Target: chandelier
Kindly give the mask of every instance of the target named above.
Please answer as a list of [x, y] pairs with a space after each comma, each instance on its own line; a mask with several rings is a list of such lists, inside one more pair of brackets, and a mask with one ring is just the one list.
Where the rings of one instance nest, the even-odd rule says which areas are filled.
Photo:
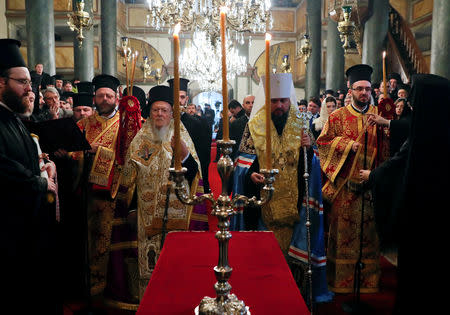
[[331, 19], [338, 23], [338, 29], [342, 43], [343, 43], [344, 53], [347, 54], [353, 50], [355, 46], [360, 56], [362, 55], [362, 49], [361, 45], [362, 41], [362, 29], [365, 22], [369, 16], [369, 0], [334, 0], [333, 2], [329, 1], [329, 15]]
[[272, 16], [270, 10], [271, 4], [271, 0], [147, 0], [151, 18], [151, 25], [159, 30], [169, 26], [169, 30], [176, 24], [180, 23], [184, 30], [193, 32], [202, 31], [207, 32], [214, 41], [220, 37], [219, 31], [220, 7], [225, 6], [228, 8], [227, 17], [227, 27], [240, 35], [243, 42], [243, 33], [247, 32], [252, 33], [263, 33], [272, 28]]
[[76, 5], [76, 9], [74, 9], [72, 13], [67, 15], [68, 19], [67, 23], [71, 30], [78, 33], [77, 37], [76, 37], [79, 43], [79, 46], [81, 49], [83, 41], [85, 37], [82, 30], [87, 31], [91, 29], [93, 25], [93, 19], [88, 12], [84, 11], [85, 4], [84, 0], [77, 0]]
[[[197, 81], [201, 90], [206, 91], [220, 91], [222, 87], [221, 64], [221, 46], [220, 38], [213, 42], [206, 32], [199, 31], [194, 33], [191, 46], [185, 48], [180, 56], [180, 72], [191, 80]], [[245, 57], [239, 56], [237, 48], [228, 39], [226, 47], [227, 63], [227, 80], [233, 80], [238, 75], [247, 71], [247, 63]]]

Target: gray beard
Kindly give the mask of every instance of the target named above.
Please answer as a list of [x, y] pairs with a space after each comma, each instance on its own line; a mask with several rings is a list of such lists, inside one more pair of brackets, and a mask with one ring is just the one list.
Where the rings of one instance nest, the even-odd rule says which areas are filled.
[[153, 124], [152, 123], [153, 139], [156, 142], [165, 142], [170, 140], [168, 137], [170, 129], [168, 124], [168, 126], [161, 127], [160, 129], [155, 128]]

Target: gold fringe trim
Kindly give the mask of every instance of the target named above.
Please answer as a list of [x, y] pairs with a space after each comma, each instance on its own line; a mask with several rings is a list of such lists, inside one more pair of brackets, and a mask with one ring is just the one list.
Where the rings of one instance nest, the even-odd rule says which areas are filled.
[[137, 248], [138, 244], [138, 242], [136, 241], [131, 241], [129, 242], [124, 242], [118, 243], [111, 245], [110, 251], [122, 250], [123, 249]]
[[117, 301], [109, 299], [105, 299], [105, 305], [115, 308], [126, 310], [135, 311], [137, 311], [139, 304], [134, 304], [122, 302]]

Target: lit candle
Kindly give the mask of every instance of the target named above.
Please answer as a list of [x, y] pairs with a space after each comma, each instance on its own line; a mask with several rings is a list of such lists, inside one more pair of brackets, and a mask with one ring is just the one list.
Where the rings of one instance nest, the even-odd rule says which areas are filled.
[[175, 170], [181, 170], [180, 133], [180, 114], [179, 91], [180, 87], [179, 70], [179, 38], [180, 24], [176, 24], [173, 35], [174, 43], [174, 89], [173, 93], [174, 103], [173, 109], [174, 121], [174, 139], [175, 143], [174, 156]]
[[384, 85], [383, 94], [384, 98], [388, 97], [387, 96], [387, 90], [386, 73], [386, 65], [385, 63], [386, 51], [383, 51], [383, 66], [382, 64], [383, 72], [383, 87]]
[[229, 130], [228, 107], [228, 102], [227, 83], [227, 79], [226, 74], [227, 76], [226, 61], [226, 40], [225, 36], [226, 20], [226, 13], [227, 7], [220, 7], [220, 27], [221, 41], [222, 63], [222, 83], [223, 105], [223, 141], [229, 141]]
[[266, 65], [265, 74], [266, 74], [265, 79], [265, 98], [266, 120], [266, 167], [268, 170], [272, 169], [271, 152], [271, 127], [270, 129], [271, 121], [271, 109], [270, 86], [270, 45], [271, 35], [266, 32], [265, 45], [265, 61]]
[[128, 64], [127, 51], [124, 47], [124, 57], [125, 55], [124, 59], [125, 63], [126, 79], [126, 83], [127, 95], [131, 95], [128, 93], [130, 92], [129, 89], [129, 85], [128, 68]]
[[130, 90], [131, 88], [130, 93], [129, 95], [133, 95], [133, 90], [134, 80], [136, 64], [138, 56], [138, 51], [135, 51], [133, 55], [132, 72], [131, 79]]

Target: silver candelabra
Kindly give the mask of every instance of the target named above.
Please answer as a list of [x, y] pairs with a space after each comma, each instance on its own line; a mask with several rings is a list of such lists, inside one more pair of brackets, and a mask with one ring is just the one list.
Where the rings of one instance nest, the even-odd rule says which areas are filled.
[[195, 310], [196, 314], [205, 315], [232, 314], [250, 314], [249, 307], [245, 305], [244, 301], [238, 299], [234, 294], [230, 294], [231, 286], [228, 282], [232, 272], [233, 268], [229, 266], [228, 259], [228, 243], [232, 236], [229, 231], [230, 217], [236, 213], [234, 209], [239, 205], [262, 206], [271, 200], [274, 190], [273, 184], [278, 173], [278, 169], [261, 169], [260, 172], [264, 177], [264, 183], [263, 192], [259, 201], [256, 197], [249, 198], [242, 195], [234, 195], [231, 200], [227, 192], [228, 184], [233, 175], [235, 167], [230, 155], [235, 141], [231, 140], [219, 140], [217, 143], [222, 155], [217, 164], [218, 171], [222, 184], [221, 194], [216, 200], [212, 193], [195, 196], [190, 196], [184, 183], [184, 175], [186, 168], [180, 170], [170, 169], [170, 174], [174, 187], [177, 198], [183, 203], [189, 205], [195, 205], [204, 202], [206, 199], [210, 201], [213, 209], [212, 214], [218, 218], [218, 231], [215, 236], [219, 244], [219, 254], [218, 265], [214, 267], [214, 270], [217, 281], [214, 287], [217, 295], [215, 298], [205, 296]]

